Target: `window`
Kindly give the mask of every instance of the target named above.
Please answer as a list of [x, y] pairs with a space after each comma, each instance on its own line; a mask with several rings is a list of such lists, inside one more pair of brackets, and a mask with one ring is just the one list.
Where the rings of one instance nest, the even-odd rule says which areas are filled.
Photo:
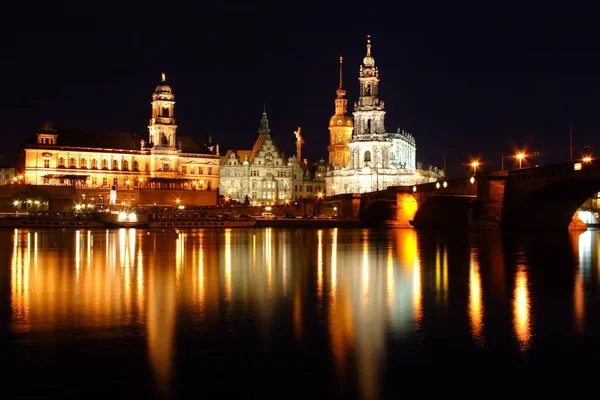
[[95, 186], [97, 185], [97, 177], [92, 177], [92, 185]]
[[98, 164], [96, 159], [92, 159], [91, 162], [91, 169], [97, 169], [97, 164]]
[[87, 169], [87, 160], [84, 158], [80, 160], [80, 168], [85, 169]]
[[134, 160], [133, 163], [133, 171], [138, 172], [139, 172], [139, 162], [136, 160]]
[[50, 168], [50, 160], [48, 159], [44, 159], [44, 168]]
[[113, 184], [114, 186], [118, 186], [118, 178], [114, 177], [116, 178], [113, 178]]
[[112, 169], [114, 170], [118, 170], [118, 160], [112, 160]]
[[212, 175], [212, 167], [208, 167], [208, 175]]
[[77, 162], [76, 164], [76, 159], [74, 158], [70, 158], [69, 165], [70, 163], [70, 168], [76, 168]]
[[163, 163], [163, 171], [167, 172], [168, 170], [169, 172], [169, 163]]
[[162, 110], [162, 116], [165, 117], [169, 117], [169, 111], [168, 107], [163, 107]]
[[371, 160], [371, 155], [370, 151], [366, 151], [364, 154], [364, 162], [370, 162]]
[[201, 167], [199, 167], [198, 172], [199, 175], [203, 175], [203, 168]]
[[102, 186], [107, 186], [107, 179], [108, 178], [104, 177], [102, 179]]
[[108, 160], [104, 159], [103, 161], [102, 159], [102, 169], [107, 170], [108, 168]]
[[122, 163], [122, 170], [127, 171], [129, 170], [129, 164], [127, 160], [123, 160]]
[[186, 166], [182, 166], [182, 174], [187, 174], [187, 168]]
[[64, 168], [65, 166], [65, 159], [61, 157], [60, 156], [58, 163], [58, 167], [60, 168]]

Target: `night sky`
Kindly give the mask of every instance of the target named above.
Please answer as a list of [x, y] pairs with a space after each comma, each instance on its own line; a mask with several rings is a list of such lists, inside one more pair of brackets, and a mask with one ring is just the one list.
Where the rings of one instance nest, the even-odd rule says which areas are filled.
[[[474, 156], [480, 156], [486, 169], [500, 169], [501, 152], [513, 154], [515, 147], [541, 153], [532, 164], [567, 161], [570, 123], [573, 127], [574, 152], [585, 153], [584, 146], [599, 149], [600, 111], [600, 35], [596, 32], [572, 31], [562, 22], [559, 9], [551, 17], [532, 8], [515, 20], [512, 10], [461, 10], [437, 7], [434, 12], [403, 6], [394, 15], [378, 18], [371, 11], [342, 11], [344, 3], [313, 13], [249, 6], [238, 6], [217, 2], [213, 6], [171, 9], [169, 3], [137, 9], [88, 9], [53, 5], [3, 16], [3, 39], [0, 45], [0, 73], [3, 78], [0, 108], [3, 163], [11, 163], [22, 140], [35, 132], [40, 123], [47, 120], [63, 128], [90, 130], [147, 132], [151, 95], [163, 71], [176, 96], [176, 116], [180, 135], [204, 137], [211, 133], [224, 154], [227, 149], [252, 147], [265, 102], [274, 140], [290, 155], [295, 151], [293, 131], [301, 125], [305, 142], [302, 155], [312, 161], [327, 160], [328, 120], [334, 113], [334, 100], [338, 82], [338, 56], [344, 55], [344, 84], [351, 109], [358, 92], [358, 69], [365, 52], [366, 34], [372, 34], [373, 52], [381, 76], [380, 98], [386, 102], [386, 130], [405, 129], [414, 135], [417, 142], [417, 160], [442, 167], [443, 153], [450, 176], [465, 175], [469, 170], [463, 164]], [[320, 15], [314, 21], [306, 15]]]

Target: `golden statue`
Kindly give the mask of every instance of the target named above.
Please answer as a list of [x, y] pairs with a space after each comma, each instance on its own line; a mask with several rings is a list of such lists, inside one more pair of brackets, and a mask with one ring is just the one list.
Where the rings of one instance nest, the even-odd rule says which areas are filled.
[[304, 141], [301, 135], [301, 127], [298, 127], [298, 128], [294, 133], [296, 137], [296, 146], [297, 152], [296, 156], [299, 162], [301, 161], [301, 147], [303, 143], [304, 145]]

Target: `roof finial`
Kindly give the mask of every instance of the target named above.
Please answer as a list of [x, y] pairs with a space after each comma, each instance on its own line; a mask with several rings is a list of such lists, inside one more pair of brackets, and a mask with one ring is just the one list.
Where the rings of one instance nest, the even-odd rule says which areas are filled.
[[162, 74], [161, 72], [162, 82], [166, 82], [166, 75], [164, 72]]
[[263, 105], [263, 113], [267, 114], [266, 113], [266, 102], [264, 102]]
[[371, 36], [369, 33], [367, 36], [367, 57], [370, 57], [371, 55]]
[[339, 75], [339, 88], [342, 89], [342, 70], [343, 58], [341, 54], [339, 60], [340, 62]]

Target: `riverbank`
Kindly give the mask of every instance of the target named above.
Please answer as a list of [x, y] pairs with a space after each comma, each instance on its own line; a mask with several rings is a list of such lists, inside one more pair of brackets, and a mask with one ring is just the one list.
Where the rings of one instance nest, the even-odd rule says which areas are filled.
[[360, 228], [362, 224], [360, 220], [325, 219], [307, 219], [292, 218], [288, 219], [256, 219], [255, 227], [258, 228], [262, 227], [283, 228], [314, 228], [318, 229], [327, 228]]

